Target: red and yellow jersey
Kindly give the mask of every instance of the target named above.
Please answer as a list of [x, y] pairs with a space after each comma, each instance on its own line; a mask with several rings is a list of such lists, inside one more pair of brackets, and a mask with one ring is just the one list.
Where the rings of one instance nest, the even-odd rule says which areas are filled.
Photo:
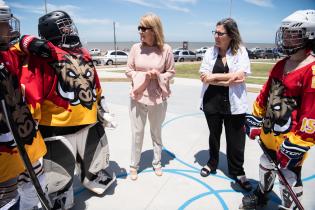
[[[15, 49], [12, 49], [4, 52], [0, 52], [0, 90], [5, 99], [7, 108], [10, 112], [18, 133], [17, 134], [24, 145], [31, 162], [34, 163], [46, 154], [46, 148], [42, 137], [38, 131], [36, 124], [23, 98], [21, 86], [20, 85], [18, 76], [21, 68], [21, 57]], [[17, 176], [25, 170], [25, 168], [17, 148], [12, 134], [7, 126], [5, 116], [1, 105], [0, 108], [0, 180], [1, 183]]]
[[268, 80], [263, 87], [254, 104], [254, 108], [253, 115], [258, 116], [263, 118], [263, 126], [261, 136], [261, 138], [268, 149], [278, 150], [281, 144], [285, 138], [288, 138], [292, 143], [303, 146], [313, 146], [315, 143], [315, 62], [313, 62], [300, 68], [288, 73], [284, 73], [284, 66], [288, 58], [278, 61], [270, 73]]
[[66, 126], [75, 126], [91, 124], [97, 122], [97, 102], [100, 98], [101, 92], [100, 82], [91, 58], [87, 50], [80, 48], [68, 50], [62, 49], [49, 43], [53, 55], [52, 58], [45, 59], [30, 55], [22, 68], [21, 83], [25, 85], [26, 99], [29, 105], [34, 118], [38, 120], [40, 125], [65, 127]]

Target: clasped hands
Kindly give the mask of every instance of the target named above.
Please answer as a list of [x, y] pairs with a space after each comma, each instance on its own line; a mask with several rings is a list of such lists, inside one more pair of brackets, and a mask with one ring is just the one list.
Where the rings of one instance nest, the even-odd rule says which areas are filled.
[[151, 69], [151, 70], [146, 72], [145, 75], [146, 79], [157, 79], [159, 77], [160, 73], [159, 71], [155, 69]]

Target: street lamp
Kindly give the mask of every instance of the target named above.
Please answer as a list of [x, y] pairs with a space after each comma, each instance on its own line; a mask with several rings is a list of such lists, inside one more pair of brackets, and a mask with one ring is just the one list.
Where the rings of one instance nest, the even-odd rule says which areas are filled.
[[47, 2], [48, 1], [44, 0], [45, 2], [45, 12], [47, 15]]
[[230, 0], [230, 10], [229, 17], [231, 17], [232, 5], [232, 0]]

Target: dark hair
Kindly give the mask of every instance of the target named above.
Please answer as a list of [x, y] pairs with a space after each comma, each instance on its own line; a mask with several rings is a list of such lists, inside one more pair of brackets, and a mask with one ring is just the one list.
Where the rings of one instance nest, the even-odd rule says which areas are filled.
[[223, 19], [218, 22], [217, 22], [216, 26], [221, 25], [224, 27], [228, 35], [231, 39], [230, 45], [229, 46], [231, 49], [233, 55], [235, 55], [237, 52], [239, 48], [242, 41], [238, 28], [237, 23], [231, 18], [227, 18]]

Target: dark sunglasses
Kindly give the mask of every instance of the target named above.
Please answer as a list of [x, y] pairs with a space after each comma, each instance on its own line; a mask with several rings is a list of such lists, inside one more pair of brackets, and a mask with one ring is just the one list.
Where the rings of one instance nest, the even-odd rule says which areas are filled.
[[148, 30], [152, 29], [152, 27], [150, 27], [138, 26], [138, 31], [141, 32], [146, 32]]
[[229, 33], [225, 33], [216, 31], [212, 31], [212, 34], [215, 35], [216, 35], [216, 34], [220, 37], [226, 34], [227, 34]]

